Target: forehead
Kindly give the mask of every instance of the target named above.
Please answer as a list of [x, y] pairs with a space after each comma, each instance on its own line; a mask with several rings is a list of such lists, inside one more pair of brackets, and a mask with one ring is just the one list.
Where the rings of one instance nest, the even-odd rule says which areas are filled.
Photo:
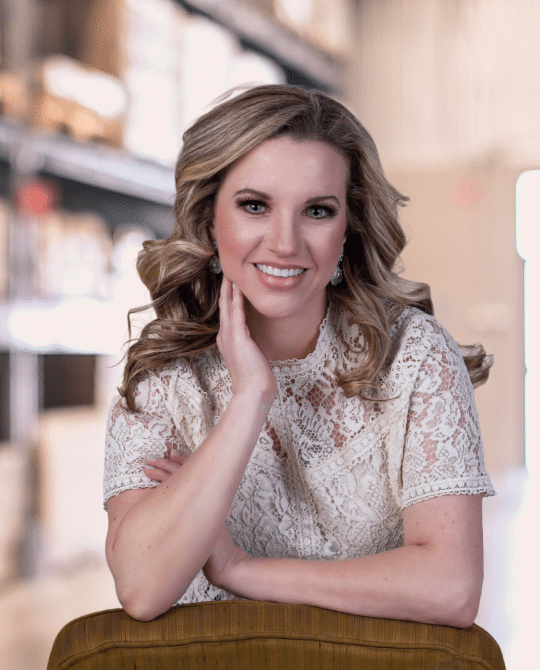
[[285, 191], [317, 191], [321, 189], [333, 191], [325, 195], [342, 193], [347, 190], [348, 178], [348, 163], [341, 151], [326, 142], [297, 140], [284, 136], [264, 141], [235, 162], [228, 169], [222, 182], [221, 189], [251, 188], [261, 190], [273, 188]]

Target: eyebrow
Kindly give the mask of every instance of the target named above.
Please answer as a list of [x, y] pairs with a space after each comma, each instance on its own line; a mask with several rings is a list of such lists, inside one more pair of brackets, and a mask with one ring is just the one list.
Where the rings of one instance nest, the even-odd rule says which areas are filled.
[[[236, 197], [240, 195], [251, 195], [270, 201], [273, 199], [270, 195], [252, 188], [244, 188], [246, 189], [241, 189], [235, 193], [233, 197]], [[337, 197], [333, 195], [321, 195], [312, 197], [306, 200], [306, 204], [310, 204], [322, 201], [332, 200], [341, 208], [341, 203]]]
[[244, 188], [236, 192], [233, 197], [240, 195], [252, 195], [268, 200], [272, 200], [271, 196], [267, 194], [254, 189], [248, 188]]

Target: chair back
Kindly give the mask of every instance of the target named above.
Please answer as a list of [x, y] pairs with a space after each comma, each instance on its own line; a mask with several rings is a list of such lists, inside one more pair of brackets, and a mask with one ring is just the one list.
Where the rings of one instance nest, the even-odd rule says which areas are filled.
[[121, 608], [87, 615], [70, 622], [58, 634], [51, 652], [47, 670], [240, 670], [359, 670], [506, 670], [499, 645], [485, 630], [475, 625], [466, 629], [350, 615], [309, 606], [251, 601], [203, 602], [175, 607], [153, 621], [143, 622], [132, 619]]

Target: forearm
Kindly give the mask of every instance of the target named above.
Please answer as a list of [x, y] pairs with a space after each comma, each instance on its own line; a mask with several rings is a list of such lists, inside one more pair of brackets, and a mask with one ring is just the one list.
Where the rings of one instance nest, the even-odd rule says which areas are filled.
[[138, 503], [129, 509], [108, 540], [107, 555], [121, 604], [138, 618], [153, 618], [170, 607], [180, 597], [207, 559], [222, 528], [236, 492], [271, 405], [271, 400], [253, 393], [234, 396], [219, 422], [200, 447], [175, 474], [157, 488], [148, 490]]
[[229, 577], [229, 582], [225, 587], [240, 596], [250, 599], [312, 605], [343, 612], [360, 615], [466, 627], [474, 621], [480, 596], [482, 576], [461, 569], [460, 563], [454, 564], [454, 558], [437, 551], [428, 546], [410, 545], [383, 553], [345, 560], [313, 561], [288, 559], [249, 558], [237, 564]]

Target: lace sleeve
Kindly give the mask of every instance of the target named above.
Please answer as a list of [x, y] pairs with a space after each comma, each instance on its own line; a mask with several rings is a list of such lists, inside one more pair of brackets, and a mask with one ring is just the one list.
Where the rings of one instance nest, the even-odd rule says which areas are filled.
[[449, 334], [434, 320], [424, 320], [421, 328], [416, 330], [412, 345], [417, 351], [420, 338], [425, 342], [425, 354], [418, 370], [409, 404], [402, 470], [403, 491], [402, 502], [403, 507], [437, 496], [449, 494], [495, 494], [485, 468], [482, 442], [471, 382], [463, 359], [456, 344]]
[[138, 384], [136, 397], [140, 412], [132, 413], [125, 406], [120, 396], [115, 397], [112, 403], [106, 428], [104, 481], [104, 503], [105, 507], [109, 498], [127, 490], [153, 487], [159, 485], [144, 475], [142, 468], [145, 456], [152, 453], [163, 454], [174, 448], [187, 452], [184, 440], [179, 434], [165, 406], [165, 397], [170, 379], [166, 372], [154, 372]]

